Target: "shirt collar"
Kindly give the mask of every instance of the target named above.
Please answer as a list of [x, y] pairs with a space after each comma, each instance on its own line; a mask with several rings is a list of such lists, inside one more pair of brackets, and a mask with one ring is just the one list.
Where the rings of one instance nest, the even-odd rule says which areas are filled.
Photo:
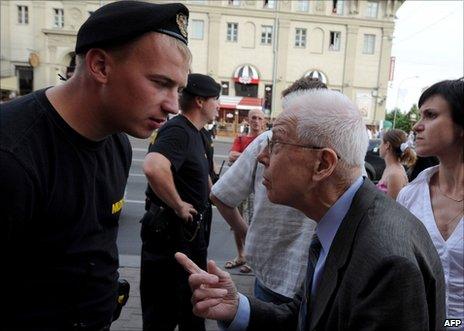
[[316, 233], [322, 246], [323, 251], [327, 253], [330, 248], [334, 238], [342, 221], [346, 215], [351, 205], [354, 196], [363, 183], [363, 178], [361, 175], [343, 194], [329, 209], [326, 213], [321, 219], [318, 223], [316, 229]]

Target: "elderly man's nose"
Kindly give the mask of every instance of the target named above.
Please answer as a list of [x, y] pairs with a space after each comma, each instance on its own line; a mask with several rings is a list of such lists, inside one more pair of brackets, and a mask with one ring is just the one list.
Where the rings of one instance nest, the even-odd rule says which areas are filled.
[[269, 164], [269, 154], [268, 149], [266, 146], [257, 157], [258, 162], [259, 162], [265, 166], [266, 168]]

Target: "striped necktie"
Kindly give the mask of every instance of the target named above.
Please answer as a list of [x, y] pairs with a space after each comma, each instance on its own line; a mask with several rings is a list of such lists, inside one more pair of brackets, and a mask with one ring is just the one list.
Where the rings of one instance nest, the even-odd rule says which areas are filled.
[[309, 303], [311, 292], [312, 282], [315, 269], [317, 261], [319, 257], [322, 246], [315, 232], [314, 234], [309, 248], [309, 258], [306, 277], [305, 280], [302, 301], [300, 306], [297, 331], [305, 331], [309, 330], [310, 325], [309, 320]]

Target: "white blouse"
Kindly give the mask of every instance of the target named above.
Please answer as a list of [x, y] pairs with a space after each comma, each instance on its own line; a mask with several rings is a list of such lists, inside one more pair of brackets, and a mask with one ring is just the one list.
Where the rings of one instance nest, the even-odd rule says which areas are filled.
[[415, 180], [401, 190], [396, 201], [403, 205], [423, 223], [428, 231], [437, 250], [443, 266], [446, 285], [446, 300], [447, 318], [459, 319], [464, 320], [464, 240], [463, 217], [459, 222], [451, 236], [445, 241], [438, 229], [433, 213], [430, 196], [429, 184], [431, 176], [438, 171], [439, 166], [435, 166], [422, 171]]

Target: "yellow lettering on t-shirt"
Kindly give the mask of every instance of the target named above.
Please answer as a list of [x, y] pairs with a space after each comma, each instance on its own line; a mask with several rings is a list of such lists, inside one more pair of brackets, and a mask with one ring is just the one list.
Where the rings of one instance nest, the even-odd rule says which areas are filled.
[[112, 214], [114, 214], [120, 211], [121, 211], [122, 208], [124, 204], [124, 198], [123, 198], [117, 202], [113, 203], [112, 208]]

